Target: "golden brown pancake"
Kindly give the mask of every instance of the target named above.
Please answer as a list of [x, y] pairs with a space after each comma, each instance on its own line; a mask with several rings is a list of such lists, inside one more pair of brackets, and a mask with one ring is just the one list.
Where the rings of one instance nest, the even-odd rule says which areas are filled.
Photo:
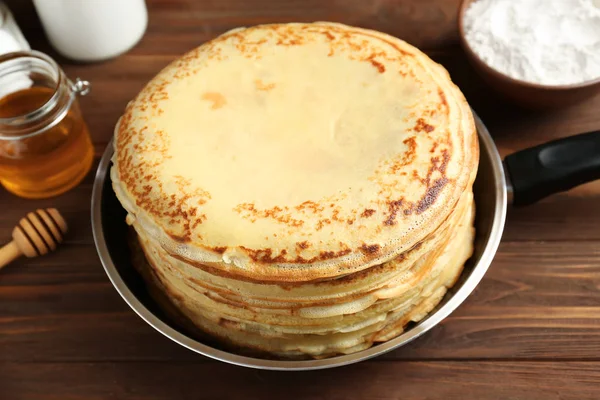
[[[472, 225], [474, 213], [471, 202], [445, 245], [427, 265], [428, 273], [410, 286], [400, 287], [394, 298], [378, 300], [363, 310], [352, 313], [325, 317], [321, 315], [271, 314], [263, 309], [257, 309], [250, 306], [234, 307], [191, 289], [176, 270], [165, 269], [163, 264], [155, 263], [153, 256], [146, 253], [149, 263], [137, 266], [152, 277], [150, 284], [159, 288], [188, 323], [218, 338], [225, 343], [236, 348], [269, 353], [284, 358], [303, 358], [307, 356], [319, 358], [325, 355], [344, 354], [356, 351], [370, 346], [377, 342], [388, 340], [403, 332], [404, 326], [411, 321], [418, 322], [438, 304], [448, 288], [452, 286], [459, 275], [466, 260], [471, 254], [474, 231]], [[345, 308], [344, 303], [332, 303], [332, 307]]]
[[390, 259], [411, 248], [436, 228], [446, 218], [469, 183], [469, 172], [477, 163], [477, 147], [473, 145], [474, 124], [466, 102], [444, 70], [412, 46], [384, 34], [335, 24], [318, 23], [259, 26], [227, 33], [175, 61], [150, 82], [127, 108], [117, 128], [113, 175], [117, 195], [133, 217], [172, 254], [251, 278], [286, 281], [311, 280], [357, 271]]
[[129, 105], [116, 127], [111, 175], [115, 192], [126, 211], [148, 262], [135, 261], [155, 293], [190, 325], [235, 346], [285, 357], [321, 357], [356, 351], [397, 336], [408, 322], [421, 320], [440, 300], [457, 277], [472, 251], [473, 215], [472, 185], [477, 169], [479, 152], [472, 114], [464, 98], [445, 70], [417, 49], [398, 39], [378, 32], [331, 23], [261, 25], [228, 32], [176, 60], [157, 75]]

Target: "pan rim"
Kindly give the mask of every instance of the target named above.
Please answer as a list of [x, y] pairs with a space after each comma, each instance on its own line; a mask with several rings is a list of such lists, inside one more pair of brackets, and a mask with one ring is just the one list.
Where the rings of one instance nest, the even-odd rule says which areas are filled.
[[376, 357], [407, 344], [430, 330], [457, 309], [472, 292], [484, 276], [495, 255], [503, 233], [507, 209], [507, 192], [505, 176], [502, 161], [492, 138], [482, 121], [473, 111], [474, 118], [479, 138], [482, 145], [480, 151], [486, 151], [492, 165], [496, 206], [493, 214], [490, 233], [487, 238], [482, 254], [476, 262], [471, 273], [459, 289], [449, 298], [447, 302], [424, 320], [395, 338], [367, 349], [355, 353], [317, 360], [288, 361], [284, 360], [272, 360], [243, 356], [217, 349], [194, 339], [178, 331], [154, 315], [135, 295], [129, 288], [121, 276], [114, 263], [108, 248], [102, 225], [102, 193], [106, 178], [110, 179], [109, 169], [113, 153], [113, 138], [108, 144], [98, 166], [94, 180], [91, 202], [91, 221], [94, 241], [98, 255], [109, 280], [129, 307], [153, 328], [168, 338], [194, 352], [216, 360], [240, 366], [266, 370], [283, 370], [287, 371], [314, 370], [344, 366]]

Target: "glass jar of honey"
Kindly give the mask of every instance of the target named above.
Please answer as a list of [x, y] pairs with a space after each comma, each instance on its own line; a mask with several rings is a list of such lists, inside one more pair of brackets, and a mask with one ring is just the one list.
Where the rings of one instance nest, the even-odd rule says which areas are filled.
[[49, 57], [37, 51], [11, 52], [0, 57], [0, 183], [9, 191], [19, 196], [29, 198], [44, 198], [61, 194], [77, 185], [89, 171], [93, 162], [94, 152], [87, 127], [82, 117], [77, 96], [89, 93], [89, 83], [78, 79], [74, 83], [68, 80], [61, 68]]

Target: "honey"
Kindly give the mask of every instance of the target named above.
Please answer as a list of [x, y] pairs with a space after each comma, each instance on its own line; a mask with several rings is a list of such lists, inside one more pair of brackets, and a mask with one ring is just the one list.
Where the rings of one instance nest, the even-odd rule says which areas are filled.
[[24, 198], [45, 198], [60, 194], [76, 186], [90, 170], [93, 160], [94, 152], [87, 126], [82, 118], [73, 85], [65, 79], [55, 87], [33, 85], [10, 93], [0, 98], [0, 183], [9, 191]]

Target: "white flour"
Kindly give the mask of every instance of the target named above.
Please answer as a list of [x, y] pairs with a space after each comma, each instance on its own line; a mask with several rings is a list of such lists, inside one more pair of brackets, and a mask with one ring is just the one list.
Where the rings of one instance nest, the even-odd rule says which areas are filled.
[[573, 84], [600, 78], [600, 0], [477, 0], [466, 10], [463, 21], [467, 40], [470, 46], [489, 66], [514, 78], [540, 84], [553, 85]]

